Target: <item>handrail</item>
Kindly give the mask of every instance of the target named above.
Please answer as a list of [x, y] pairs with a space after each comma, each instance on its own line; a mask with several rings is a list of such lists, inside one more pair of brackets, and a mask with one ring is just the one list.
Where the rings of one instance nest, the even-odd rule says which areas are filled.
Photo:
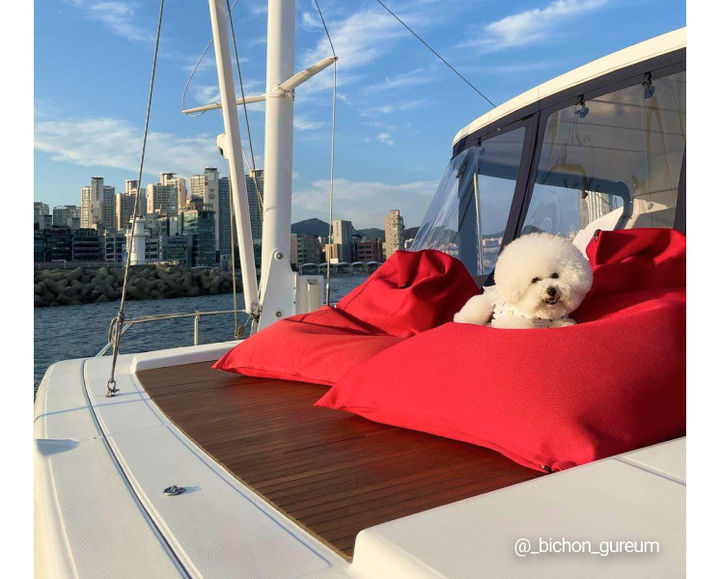
[[[215, 311], [197, 311], [189, 313], [181, 313], [159, 314], [144, 316], [131, 320], [125, 321], [121, 331], [121, 336], [136, 324], [166, 320], [192, 317], [194, 320], [194, 334], [193, 345], [198, 345], [199, 339], [199, 320], [201, 316], [228, 314], [234, 314], [236, 310], [217, 310]], [[113, 341], [110, 337], [108, 342], [94, 357], [103, 357], [113, 347]], [[237, 312], [247, 314], [247, 310], [237, 310]], [[112, 327], [109, 334], [112, 335]]]

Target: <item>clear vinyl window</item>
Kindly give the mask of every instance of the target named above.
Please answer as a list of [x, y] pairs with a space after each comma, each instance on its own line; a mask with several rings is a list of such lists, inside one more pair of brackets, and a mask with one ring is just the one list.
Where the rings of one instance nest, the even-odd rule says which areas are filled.
[[514, 194], [523, 147], [526, 128], [522, 126], [482, 141], [479, 145], [466, 149], [450, 161], [412, 245], [411, 250], [437, 249], [460, 258], [473, 275], [486, 275], [492, 271], [503, 239]]
[[522, 229], [523, 234], [540, 230], [567, 236], [584, 248], [595, 230], [641, 227], [674, 227], [679, 179], [686, 139], [685, 128], [685, 71], [657, 79], [648, 75], [643, 83], [625, 88], [557, 111], [550, 115], [546, 124], [536, 178], [529, 207]]

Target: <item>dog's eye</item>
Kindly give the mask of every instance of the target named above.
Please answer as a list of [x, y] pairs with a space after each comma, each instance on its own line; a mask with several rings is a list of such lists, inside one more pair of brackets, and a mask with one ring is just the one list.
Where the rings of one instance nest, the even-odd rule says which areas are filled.
[[552, 273], [550, 277], [554, 279], [555, 279], [559, 278], [559, 274], [557, 273]]
[[540, 281], [540, 278], [536, 277], [532, 279], [531, 282], [532, 283], [534, 284]]

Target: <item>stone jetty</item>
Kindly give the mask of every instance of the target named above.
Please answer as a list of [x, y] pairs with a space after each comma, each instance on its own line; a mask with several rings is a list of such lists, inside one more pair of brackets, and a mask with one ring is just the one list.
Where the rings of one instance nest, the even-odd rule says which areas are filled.
[[[122, 290], [124, 266], [80, 266], [73, 268], [58, 268], [36, 269], [34, 279], [34, 306], [39, 307], [107, 302], [120, 299]], [[126, 299], [131, 300], [157, 299], [226, 293], [232, 291], [232, 278], [230, 273], [213, 268], [192, 268], [174, 265], [142, 265], [130, 267]], [[242, 288], [238, 277], [238, 292]]]

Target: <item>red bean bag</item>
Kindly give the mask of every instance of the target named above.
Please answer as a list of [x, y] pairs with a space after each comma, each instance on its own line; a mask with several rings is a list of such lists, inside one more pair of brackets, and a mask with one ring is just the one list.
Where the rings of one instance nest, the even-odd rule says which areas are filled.
[[352, 367], [405, 338], [449, 321], [465, 302], [480, 290], [460, 261], [438, 251], [428, 250], [419, 252], [398, 251], [363, 283], [340, 301], [336, 308], [324, 307], [314, 312], [298, 315], [276, 322], [239, 344], [212, 366], [218, 369], [249, 375], [332, 385]]
[[461, 261], [437, 250], [424, 250], [419, 252], [397, 251], [361, 285], [356, 288], [338, 302], [338, 309], [389, 334], [401, 337], [409, 337], [437, 326], [450, 320], [469, 298], [479, 293], [479, 289]]
[[579, 310], [572, 314], [578, 325], [550, 329], [506, 330], [468, 324], [448, 323], [397, 344], [351, 369], [316, 405], [348, 411], [376, 421], [469, 442], [497, 450], [521, 464], [540, 470], [559, 470], [676, 437], [685, 433], [685, 289], [675, 286], [684, 282], [684, 236], [659, 230], [635, 231], [632, 236], [623, 231], [600, 234], [588, 254], [593, 262], [597, 283]]

